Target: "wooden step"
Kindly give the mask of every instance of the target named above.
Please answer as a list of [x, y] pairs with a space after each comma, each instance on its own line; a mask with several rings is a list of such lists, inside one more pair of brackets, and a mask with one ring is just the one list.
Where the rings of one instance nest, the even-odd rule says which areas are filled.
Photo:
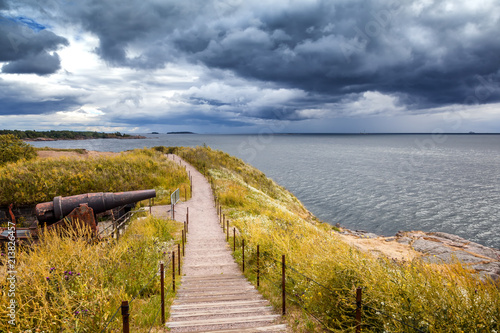
[[182, 281], [197, 281], [216, 280], [226, 280], [235, 279], [246, 280], [246, 278], [241, 274], [216, 274], [218, 275], [213, 275], [193, 276], [184, 276], [182, 277]]
[[183, 266], [185, 270], [188, 269], [199, 269], [204, 268], [223, 267], [229, 267], [236, 266], [236, 263], [230, 263], [218, 264], [211, 263], [207, 264], [195, 264], [197, 265], [190, 264], [186, 264]]
[[171, 319], [176, 318], [181, 318], [197, 316], [203, 316], [224, 315], [228, 315], [249, 313], [256, 312], [267, 312], [270, 314], [273, 309], [272, 306], [257, 306], [259, 307], [240, 308], [230, 309], [226, 308], [218, 309], [205, 309], [203, 310], [197, 309], [194, 311], [186, 311], [171, 313], [170, 317]]
[[176, 299], [173, 304], [177, 304], [198, 303], [209, 303], [217, 301], [219, 302], [222, 301], [245, 300], [252, 299], [260, 299], [263, 297], [259, 294], [251, 295], [239, 294], [241, 295], [227, 296], [221, 296], [213, 297], [215, 296], [199, 297], [188, 298]]
[[270, 332], [286, 332], [286, 325], [284, 324], [279, 324], [281, 325], [276, 325], [257, 327], [248, 328], [228, 329], [224, 330], [202, 331], [198, 331], [184, 332], [187, 333], [249, 333]]
[[189, 293], [183, 293], [182, 291], [177, 294], [177, 298], [180, 300], [191, 298], [202, 297], [218, 297], [230, 295], [238, 295], [245, 294], [251, 297], [258, 293], [255, 289], [251, 290], [245, 290], [244, 293], [242, 289], [222, 290], [222, 287], [221, 290], [193, 292]]
[[180, 322], [172, 321], [167, 323], [166, 326], [170, 328], [189, 327], [203, 326], [214, 325], [222, 325], [231, 324], [246, 323], [263, 322], [267, 322], [272, 321], [280, 317], [280, 315], [264, 315], [260, 316], [240, 317], [215, 318], [201, 320], [183, 321], [178, 321]]
[[189, 293], [194, 292], [209, 291], [214, 290], [214, 291], [223, 289], [224, 290], [229, 290], [236, 289], [242, 291], [255, 289], [255, 287], [248, 283], [242, 282], [240, 283], [223, 284], [215, 285], [217, 284], [211, 285], [202, 285], [204, 286], [196, 285], [182, 285], [180, 289], [179, 288], [179, 293]]
[[181, 310], [201, 308], [206, 309], [210, 308], [225, 307], [245, 307], [263, 305], [268, 304], [267, 300], [242, 300], [244, 301], [239, 301], [227, 302], [223, 301], [213, 302], [206, 304], [176, 304], [174, 303], [171, 307], [172, 311], [175, 310]]

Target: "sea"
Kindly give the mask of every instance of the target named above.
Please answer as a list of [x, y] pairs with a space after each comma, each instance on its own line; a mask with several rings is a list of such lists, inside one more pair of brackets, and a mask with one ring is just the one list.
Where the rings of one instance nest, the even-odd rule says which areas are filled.
[[362, 230], [390, 237], [400, 230], [416, 230], [451, 233], [486, 246], [500, 248], [500, 135], [410, 134], [367, 135], [295, 134], [215, 135], [185, 134], [147, 134], [145, 139], [100, 139], [75, 141], [32, 142], [36, 147], [83, 148], [90, 150], [118, 152], [138, 148], [158, 146], [187, 146], [192, 147], [206, 145], [238, 157], [262, 171], [269, 177], [295, 194], [314, 215], [323, 221], [334, 225], [337, 223], [352, 230]]

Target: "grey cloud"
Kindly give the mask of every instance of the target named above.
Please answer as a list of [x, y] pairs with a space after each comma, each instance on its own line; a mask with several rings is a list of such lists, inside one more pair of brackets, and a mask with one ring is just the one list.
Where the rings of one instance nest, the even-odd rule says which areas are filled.
[[0, 62], [13, 61], [21, 59], [27, 56], [56, 50], [60, 47], [69, 45], [68, 41], [64, 38], [56, 35], [52, 32], [45, 30], [38, 32], [34, 32], [29, 28], [20, 24], [11, 21], [3, 17], [0, 23]]
[[33, 56], [29, 55], [19, 60], [10, 62], [2, 67], [2, 73], [14, 73], [21, 74], [30, 73], [40, 75], [46, 75], [51, 74], [55, 72], [61, 68], [60, 63], [60, 59], [57, 53], [51, 54], [45, 53], [41, 53]]
[[[95, 52], [111, 66], [128, 67], [139, 70], [160, 68], [169, 63], [189, 63], [205, 66], [208, 74], [199, 80], [225, 80], [223, 73], [239, 77], [254, 86], [268, 86], [272, 89], [295, 89], [304, 92], [304, 96], [293, 96], [276, 104], [228, 101], [216, 96], [185, 95], [182, 100], [196, 111], [187, 110], [208, 123], [218, 121], [239, 124], [229, 118], [211, 117], [197, 111], [206, 106], [214, 112], [223, 111], [242, 119], [277, 119], [296, 120], [307, 119], [309, 113], [300, 111], [339, 107], [346, 116], [350, 110], [342, 109], [342, 104], [360, 100], [364, 92], [378, 92], [397, 98], [396, 104], [414, 115], [426, 109], [453, 104], [491, 103], [500, 101], [500, 43], [497, 36], [500, 29], [500, 19], [496, 16], [497, 5], [469, 8], [473, 2], [455, 0], [451, 9], [444, 8], [447, 2], [388, 1], [368, 2], [361, 0], [339, 1], [322, 0], [291, 3], [230, 0], [194, 1], [97, 0], [81, 1], [52, 1], [50, 10], [42, 8], [38, 0], [24, 0], [32, 8], [39, 8], [40, 13], [60, 24], [76, 25], [98, 37], [100, 42]], [[66, 40], [47, 31], [39, 32], [40, 37], [17, 43], [18, 51], [13, 50], [6, 33], [22, 28], [0, 23], [0, 61], [12, 61], [3, 68], [8, 71], [28, 65], [28, 57], [40, 57], [47, 71], [57, 70], [55, 54], [50, 53], [67, 44]], [[133, 103], [132, 98], [123, 103]]]
[[[496, 36], [500, 24], [493, 14], [490, 18], [487, 8], [479, 13], [462, 10], [458, 14], [444, 12], [438, 2], [418, 15], [412, 12], [411, 3], [404, 3], [401, 7], [357, 1], [346, 3], [320, 1], [313, 4], [278, 10], [263, 14], [258, 12], [258, 8], [222, 27], [207, 40], [206, 33], [195, 33], [203, 28], [194, 27], [175, 41], [182, 49], [193, 53], [192, 59], [203, 62], [209, 66], [233, 70], [243, 77], [275, 82], [288, 86], [329, 95], [341, 95], [347, 92], [356, 93], [372, 90], [392, 94], [406, 94], [419, 101], [417, 107], [421, 108], [445, 104], [461, 103], [476, 89], [479, 82], [474, 78], [478, 75], [491, 77], [493, 81], [498, 82], [500, 44]], [[487, 99], [479, 102], [495, 102], [500, 100], [499, 87]], [[208, 45], [203, 51], [193, 52], [192, 35], [197, 36], [197, 46]]]
[[16, 84], [8, 83], [1, 79], [0, 80], [0, 116], [21, 115], [29, 115], [50, 114], [59, 111], [64, 111], [78, 108], [80, 104], [78, 96], [57, 94], [41, 98], [37, 98], [33, 88], [23, 86], [22, 84]]
[[38, 32], [34, 31], [28, 27], [17, 22], [0, 16], [0, 62], [9, 62], [3, 65], [2, 70], [5, 73], [32, 73], [41, 75], [52, 74], [60, 68], [60, 61], [59, 56], [55, 53], [51, 54], [49, 53], [69, 44], [65, 38], [58, 36], [52, 32], [45, 30]]

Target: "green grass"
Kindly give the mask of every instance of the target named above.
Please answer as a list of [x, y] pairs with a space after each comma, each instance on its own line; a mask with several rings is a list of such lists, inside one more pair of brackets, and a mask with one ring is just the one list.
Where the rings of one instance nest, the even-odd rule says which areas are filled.
[[[90, 237], [90, 230], [83, 228], [73, 228], [61, 232], [45, 231], [37, 244], [29, 248], [20, 248], [17, 254], [16, 275], [17, 326], [15, 331], [36, 330], [50, 332], [99, 332], [111, 318], [123, 300], [131, 301], [136, 296], [130, 307], [132, 331], [145, 332], [152, 325], [161, 326], [159, 317], [153, 322], [154, 317], [159, 307], [159, 278], [157, 274], [160, 260], [166, 261], [170, 250], [182, 228], [182, 224], [175, 222], [149, 217], [133, 221], [119, 241], [112, 240], [97, 242]], [[4, 276], [1, 281], [3, 291], [0, 295], [0, 332], [10, 332], [12, 328], [5, 319], [10, 299], [5, 291], [7, 286]], [[107, 332], [120, 332], [121, 314], [108, 326]], [[171, 284], [170, 274], [166, 272], [166, 287]], [[172, 301], [174, 294], [170, 292], [167, 296], [167, 305]]]
[[[178, 153], [208, 177], [213, 184], [215, 192], [223, 207], [223, 212], [241, 232], [246, 241], [246, 258], [247, 275], [253, 279], [257, 244], [261, 245], [261, 271], [264, 276], [261, 289], [277, 307], [280, 303], [278, 286], [280, 279], [281, 269], [279, 263], [282, 253], [286, 255], [287, 264], [326, 287], [322, 287], [292, 270], [287, 270], [287, 291], [289, 295], [335, 332], [353, 331], [356, 287], [363, 287], [363, 331], [378, 332], [414, 332], [413, 326], [424, 332], [491, 332], [500, 331], [500, 293], [497, 285], [491, 281], [481, 281], [477, 275], [465, 265], [459, 263], [438, 265], [425, 263], [419, 260], [398, 262], [372, 256], [357, 250], [342, 241], [331, 226], [317, 221], [292, 194], [265, 177], [262, 173], [241, 161], [222, 152], [203, 147], [178, 149]], [[291, 301], [287, 319], [290, 326], [297, 332], [321, 331], [321, 326], [310, 316], [308, 321], [301, 320], [305, 314]], [[238, 250], [234, 256], [240, 261], [242, 250]]]
[[153, 188], [157, 190], [156, 204], [169, 204], [171, 192], [177, 188], [181, 188], [181, 195], [185, 194], [184, 189], [189, 189], [189, 180], [185, 169], [169, 160], [162, 154], [154, 150], [143, 149], [125, 153], [112, 157], [102, 157], [83, 159], [61, 158], [38, 159], [7, 164], [0, 171], [0, 205], [7, 205], [11, 203], [18, 205], [31, 205], [42, 202], [50, 201], [56, 196], [68, 196], [86, 193], [99, 192], [116, 192], [148, 189]]

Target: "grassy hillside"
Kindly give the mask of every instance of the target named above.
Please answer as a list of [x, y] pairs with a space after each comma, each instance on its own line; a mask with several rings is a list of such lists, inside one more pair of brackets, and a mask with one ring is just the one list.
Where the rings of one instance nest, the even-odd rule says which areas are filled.
[[[430, 264], [416, 260], [409, 262], [377, 258], [357, 250], [342, 242], [331, 226], [316, 221], [293, 195], [267, 178], [259, 171], [237, 159], [219, 151], [200, 147], [179, 149], [178, 153], [202, 172], [213, 182], [216, 195], [223, 206], [223, 212], [242, 233], [247, 245], [245, 256], [248, 277], [255, 278], [256, 245], [260, 245], [261, 259], [261, 271], [265, 278], [261, 280], [261, 290], [279, 306], [280, 260], [283, 253], [289, 265], [287, 283], [288, 302], [296, 305], [288, 316], [289, 322], [296, 332], [309, 332], [327, 327], [330, 331], [343, 332], [352, 330], [354, 326], [355, 301], [356, 287], [363, 287], [363, 330], [372, 332], [491, 332], [500, 331], [500, 291], [492, 281], [483, 282], [468, 268], [458, 263], [449, 265]], [[299, 304], [319, 320], [313, 320], [311, 316], [305, 316], [299, 308]], [[235, 253], [236, 258], [241, 258], [241, 249]]]
[[183, 195], [185, 187], [189, 191], [189, 180], [185, 169], [168, 160], [158, 151], [143, 149], [125, 153], [112, 157], [100, 157], [83, 159], [63, 158], [56, 158], [38, 159], [8, 164], [0, 168], [0, 204], [5, 206], [11, 203], [18, 205], [30, 205], [51, 200], [56, 196], [68, 196], [93, 192], [113, 192], [128, 191], [155, 188], [158, 196], [155, 202], [162, 203], [168, 203], [170, 199], [170, 192], [180, 187]]
[[[132, 332], [147, 332], [150, 326], [161, 326], [159, 317], [155, 317], [160, 306], [158, 269], [160, 260], [167, 262], [169, 251], [179, 235], [182, 224], [149, 217], [145, 219], [133, 221], [119, 241], [91, 242], [90, 231], [83, 229], [67, 230], [63, 233], [45, 232], [37, 244], [29, 248], [18, 248], [16, 256], [16, 269], [15, 298], [17, 306], [16, 317], [17, 327], [10, 326], [7, 319], [8, 307], [12, 299], [7, 292], [10, 283], [6, 279], [5, 272], [0, 269], [0, 319], [0, 332], [100, 332], [111, 319], [123, 300], [133, 301], [130, 306]], [[121, 332], [121, 316], [119, 312], [117, 317], [110, 323], [106, 332]], [[6, 257], [2, 254], [0, 259], [1, 267], [6, 267]], [[173, 301], [174, 294], [170, 291], [167, 295], [167, 303]], [[166, 286], [171, 284], [170, 274], [166, 274]]]
[[[12, 276], [7, 271], [9, 260], [6, 249], [1, 250], [0, 267], [0, 332], [99, 332], [112, 317], [123, 300], [131, 300], [131, 332], [147, 332], [151, 326], [161, 326], [157, 316], [160, 305], [158, 268], [161, 260], [167, 264], [168, 253], [179, 239], [183, 223], [147, 217], [141, 220], [134, 220], [119, 241], [111, 239], [99, 241], [92, 237], [89, 230], [82, 228], [42, 233], [38, 242], [32, 246], [18, 245], [15, 252], [15, 284], [5, 278]], [[89, 158], [51, 158], [11, 163], [0, 169], [0, 196], [2, 203], [30, 204], [50, 200], [56, 195], [64, 196], [88, 192], [137, 190], [155, 187], [160, 197], [158, 201], [170, 201], [169, 192], [178, 187], [189, 189], [189, 181], [185, 169], [168, 160], [159, 152], [152, 150], [136, 150], [116, 156]], [[8, 306], [14, 298], [16, 302], [16, 328], [8, 323]], [[111, 321], [106, 332], [117, 332], [121, 330], [120, 313], [118, 317]], [[166, 286], [171, 285], [171, 274], [166, 274]], [[9, 295], [13, 284], [15, 289], [15, 298]], [[173, 299], [174, 293], [168, 293], [168, 303]]]

